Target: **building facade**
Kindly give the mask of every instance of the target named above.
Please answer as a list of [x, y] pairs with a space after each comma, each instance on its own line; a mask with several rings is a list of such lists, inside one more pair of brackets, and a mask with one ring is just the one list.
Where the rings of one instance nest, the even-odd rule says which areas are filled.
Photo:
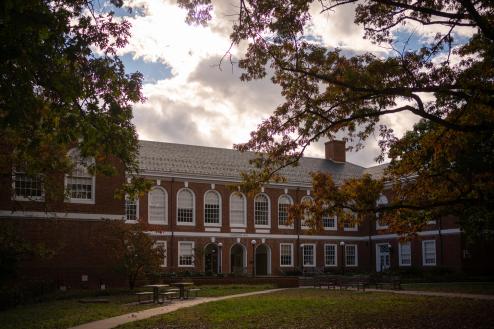
[[[7, 172], [2, 176], [0, 196], [0, 217], [3, 222], [14, 223], [28, 240], [46, 241], [57, 247], [59, 251], [53, 259], [26, 263], [23, 270], [41, 277], [55, 278], [60, 281], [87, 280], [108, 280], [111, 275], [104, 251], [88, 242], [98, 229], [102, 219], [125, 220], [130, 226], [138, 220], [147, 221], [153, 228], [148, 232], [166, 251], [162, 266], [164, 271], [216, 272], [264, 275], [283, 275], [302, 268], [304, 272], [335, 271], [379, 272], [389, 268], [397, 269], [418, 268], [424, 270], [443, 267], [456, 271], [462, 270], [467, 253], [464, 249], [461, 232], [453, 217], [434, 220], [412, 241], [402, 242], [380, 222], [366, 222], [356, 226], [340, 225], [337, 218], [323, 218], [324, 230], [310, 235], [301, 218], [290, 225], [287, 221], [289, 204], [312, 199], [310, 171], [330, 172], [336, 182], [368, 173], [376, 176], [382, 174], [383, 166], [364, 168], [345, 161], [345, 143], [337, 141], [326, 143], [326, 155], [325, 159], [303, 158], [298, 167], [288, 168], [282, 173], [287, 179], [286, 183], [266, 185], [256, 196], [246, 196], [233, 188], [239, 181], [241, 170], [249, 170], [249, 160], [253, 154], [224, 149], [145, 141], [140, 141], [140, 174], [154, 183], [151, 190], [138, 200], [115, 200], [113, 191], [126, 180], [123, 174], [115, 177], [91, 176], [85, 169], [85, 158], [70, 176], [60, 177], [69, 192], [68, 199], [58, 202], [45, 201], [42, 184], [20, 172]], [[388, 199], [383, 195], [379, 201], [385, 203]]]

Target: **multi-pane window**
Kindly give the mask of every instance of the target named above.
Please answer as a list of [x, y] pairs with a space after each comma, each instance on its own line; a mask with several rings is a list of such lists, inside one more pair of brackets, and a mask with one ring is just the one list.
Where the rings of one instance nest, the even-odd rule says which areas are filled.
[[344, 231], [357, 231], [358, 229], [358, 227], [356, 223], [351, 223], [345, 222], [343, 226], [344, 226]]
[[[380, 212], [376, 213], [376, 229], [387, 229], [388, 227], [388, 225], [387, 224], [382, 222], [381, 216]], [[388, 204], [388, 200], [385, 196], [381, 194], [381, 195], [377, 202], [377, 206], [384, 205]]]
[[303, 266], [315, 266], [315, 245], [310, 244], [306, 244], [302, 246], [303, 258]]
[[[308, 228], [308, 224], [310, 217], [310, 213], [308, 210], [304, 210], [304, 218], [302, 219], [302, 223], [301, 223], [303, 228]], [[301, 200], [301, 204], [303, 204], [309, 206], [313, 203], [313, 198], [309, 196], [304, 196]]]
[[218, 193], [214, 191], [209, 191], [205, 193], [204, 208], [204, 222], [207, 224], [220, 224], [220, 197]]
[[336, 218], [334, 217], [335, 216], [331, 217], [327, 214], [324, 214], [322, 217], [323, 228], [326, 230], [336, 230], [337, 228]]
[[69, 156], [72, 160], [74, 164], [74, 168], [70, 174], [66, 176], [66, 187], [70, 200], [81, 202], [94, 201], [94, 176], [90, 174], [88, 168], [94, 165], [94, 159], [90, 158], [83, 158], [77, 150], [73, 150]]
[[292, 202], [291, 201], [290, 197], [287, 195], [283, 195], [279, 198], [278, 205], [278, 223], [280, 226], [284, 226], [288, 225], [288, 210]]
[[42, 200], [44, 192], [43, 189], [42, 177], [39, 175], [33, 176], [29, 176], [23, 172], [14, 172], [13, 182], [14, 184], [14, 199], [38, 200]]
[[293, 244], [289, 243], [281, 243], [280, 246], [280, 266], [293, 266]]
[[432, 266], [436, 265], [436, 241], [434, 240], [426, 240], [422, 242], [423, 265], [426, 266]]
[[337, 253], [337, 248], [336, 244], [325, 244], [324, 247], [325, 248], [324, 252], [325, 262], [325, 266], [336, 266], [337, 264], [337, 256], [336, 251]]
[[177, 195], [177, 223], [185, 223], [190, 224], [194, 223], [194, 197], [193, 193], [190, 189], [184, 188], [179, 191]]
[[263, 194], [260, 194], [255, 197], [254, 204], [255, 215], [254, 213], [255, 221], [255, 225], [266, 226], [270, 225], [269, 224], [269, 201], [267, 196]]
[[357, 249], [357, 245], [345, 245], [345, 262], [346, 266], [357, 266], [358, 262]]
[[411, 264], [411, 242], [407, 241], [409, 242], [400, 242], [399, 245], [399, 262], [400, 266], [410, 266]]
[[165, 190], [159, 187], [155, 187], [149, 192], [148, 197], [148, 222], [151, 224], [167, 224], [167, 195]]
[[155, 247], [158, 248], [159, 248], [160, 256], [161, 254], [162, 260], [161, 267], [166, 267], [167, 265], [167, 245], [166, 241], [156, 241], [155, 243]]
[[128, 221], [135, 221], [137, 220], [138, 212], [138, 202], [137, 200], [126, 197], [125, 200], [125, 211], [126, 217], [124, 218]]
[[230, 226], [246, 226], [245, 205], [245, 198], [243, 194], [236, 192], [231, 194], [230, 199]]
[[194, 265], [194, 260], [193, 262], [194, 254], [194, 242], [185, 242], [181, 241], [183, 242], [179, 242], [179, 266], [184, 267], [193, 267]]

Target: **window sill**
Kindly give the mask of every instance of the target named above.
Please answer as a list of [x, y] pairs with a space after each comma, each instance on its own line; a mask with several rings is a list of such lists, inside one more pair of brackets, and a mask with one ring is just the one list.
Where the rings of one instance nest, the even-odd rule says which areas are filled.
[[66, 203], [77, 204], [95, 204], [95, 200], [93, 199], [89, 200], [85, 199], [76, 199], [70, 198], [65, 200]]
[[204, 226], [207, 227], [222, 227], [222, 224], [220, 223], [204, 223]]
[[176, 225], [179, 226], [195, 226], [195, 222], [189, 223], [190, 222], [185, 223], [181, 222], [177, 222]]
[[29, 198], [18, 196], [16, 196], [12, 198], [13, 201], [28, 202], [43, 202], [45, 201], [44, 197], [37, 197]]

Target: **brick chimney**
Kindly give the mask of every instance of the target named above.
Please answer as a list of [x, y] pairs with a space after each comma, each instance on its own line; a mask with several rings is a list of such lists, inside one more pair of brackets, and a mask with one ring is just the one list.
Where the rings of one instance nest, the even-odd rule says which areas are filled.
[[333, 140], [325, 143], [325, 159], [333, 161], [333, 162], [342, 163], [346, 162], [346, 148], [345, 141], [337, 140]]

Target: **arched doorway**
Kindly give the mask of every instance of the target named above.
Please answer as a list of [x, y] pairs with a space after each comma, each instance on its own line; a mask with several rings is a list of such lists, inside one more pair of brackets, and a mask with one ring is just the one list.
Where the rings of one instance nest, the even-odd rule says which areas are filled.
[[216, 244], [210, 243], [205, 247], [204, 258], [204, 262], [205, 272], [208, 273], [218, 273], [218, 260], [219, 256], [218, 252], [218, 248]]
[[236, 244], [231, 247], [230, 255], [231, 273], [235, 273], [242, 274], [245, 272], [246, 263], [245, 260], [246, 255], [244, 246], [240, 244]]
[[269, 275], [271, 272], [271, 263], [270, 265], [271, 257], [270, 247], [265, 244], [260, 244], [256, 249], [255, 261], [255, 265], [256, 275]]

